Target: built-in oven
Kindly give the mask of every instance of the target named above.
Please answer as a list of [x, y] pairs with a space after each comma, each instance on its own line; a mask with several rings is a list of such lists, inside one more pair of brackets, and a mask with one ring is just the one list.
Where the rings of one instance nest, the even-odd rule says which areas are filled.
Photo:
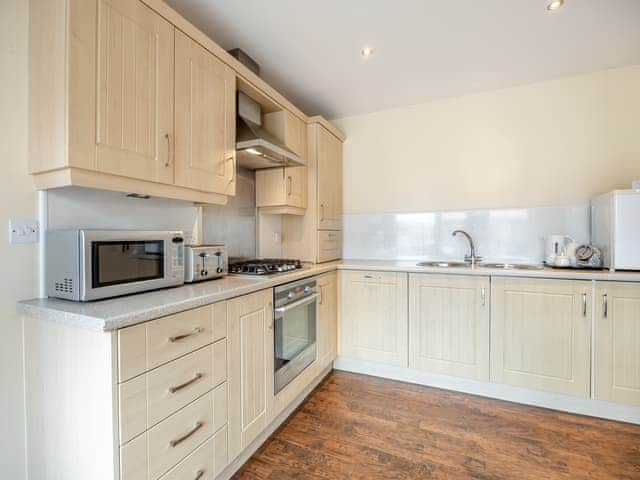
[[184, 284], [184, 244], [183, 233], [179, 231], [101, 230], [80, 230], [53, 230], [47, 232], [45, 245], [47, 290], [48, 296], [78, 301], [87, 301], [101, 299]]
[[316, 359], [317, 348], [316, 343], [316, 328], [317, 300], [319, 296], [316, 290], [316, 278], [309, 278], [287, 284], [274, 288], [274, 383], [275, 393], [279, 392], [295, 378]]

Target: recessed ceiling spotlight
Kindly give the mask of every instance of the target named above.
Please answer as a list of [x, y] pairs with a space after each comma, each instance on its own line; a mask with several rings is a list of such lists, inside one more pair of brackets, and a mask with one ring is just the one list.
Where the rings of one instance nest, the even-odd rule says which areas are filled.
[[549, 0], [547, 4], [547, 10], [550, 11], [555, 11], [561, 8], [564, 4], [564, 0]]
[[360, 53], [363, 58], [367, 58], [371, 56], [373, 53], [373, 49], [370, 47], [363, 47], [360, 52]]

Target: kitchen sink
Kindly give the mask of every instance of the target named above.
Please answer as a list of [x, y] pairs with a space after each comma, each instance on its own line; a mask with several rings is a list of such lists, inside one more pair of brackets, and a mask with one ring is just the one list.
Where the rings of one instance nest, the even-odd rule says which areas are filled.
[[470, 264], [465, 262], [447, 261], [427, 261], [423, 262], [417, 263], [417, 266], [424, 267], [450, 268], [465, 268], [470, 266]]
[[509, 270], [541, 270], [544, 268], [542, 265], [522, 264], [500, 263], [483, 263], [478, 265], [479, 267]]

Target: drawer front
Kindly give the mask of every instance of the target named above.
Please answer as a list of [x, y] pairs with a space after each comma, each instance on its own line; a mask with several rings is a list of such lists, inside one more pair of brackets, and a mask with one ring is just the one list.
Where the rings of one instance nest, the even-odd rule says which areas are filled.
[[343, 279], [348, 282], [380, 284], [397, 284], [401, 281], [406, 281], [406, 274], [400, 274], [393, 272], [371, 271], [356, 271], [346, 270], [340, 272]]
[[205, 440], [214, 433], [214, 392], [210, 392], [151, 429], [147, 432], [148, 440], [149, 476], [151, 480], [157, 479], [190, 453]]
[[177, 358], [213, 342], [213, 306], [208, 306], [191, 310], [150, 322], [147, 328], [147, 368], [151, 369]]
[[318, 231], [318, 262], [325, 262], [342, 258], [342, 231]]
[[131, 327], [125, 328], [118, 331], [118, 359], [119, 381], [121, 383], [163, 364], [180, 357], [227, 336], [226, 302], [220, 302], [215, 304], [187, 311]]
[[227, 372], [226, 357], [226, 338], [126, 382], [119, 386], [120, 404], [120, 443], [123, 444], [169, 416], [213, 388], [226, 381]]
[[161, 477], [161, 480], [213, 480], [215, 476], [215, 441], [213, 436], [191, 454], [165, 475]]
[[120, 448], [120, 476], [121, 480], [148, 480], [148, 463], [147, 440], [147, 434], [145, 433]]

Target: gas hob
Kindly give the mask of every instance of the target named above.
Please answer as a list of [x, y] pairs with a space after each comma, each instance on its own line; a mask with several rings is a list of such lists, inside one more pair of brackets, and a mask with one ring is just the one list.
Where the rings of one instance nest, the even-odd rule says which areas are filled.
[[229, 265], [229, 273], [234, 274], [251, 275], [262, 276], [290, 272], [302, 268], [303, 266], [300, 260], [294, 259], [231, 259]]

